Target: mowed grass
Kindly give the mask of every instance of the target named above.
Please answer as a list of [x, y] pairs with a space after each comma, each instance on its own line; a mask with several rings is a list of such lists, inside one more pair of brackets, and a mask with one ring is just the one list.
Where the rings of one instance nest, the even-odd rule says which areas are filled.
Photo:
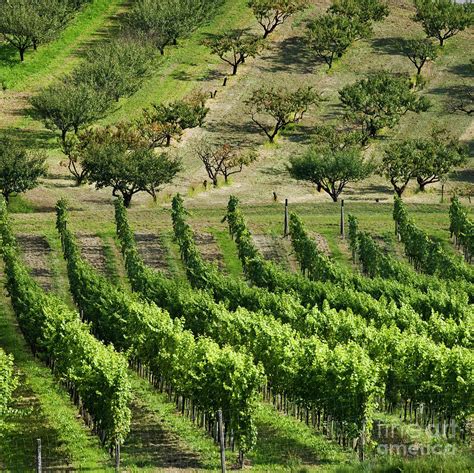
[[4, 82], [7, 88], [16, 91], [35, 90], [46, 85], [63, 73], [69, 72], [80, 60], [79, 47], [88, 47], [89, 43], [97, 40], [100, 36], [100, 29], [106, 27], [112, 16], [118, 12], [125, 0], [93, 0], [90, 4], [86, 4], [76, 15], [68, 25], [60, 34], [57, 39], [49, 43], [39, 45], [37, 51], [27, 50], [24, 62], [20, 61], [18, 52], [11, 46], [6, 43], [0, 44], [0, 80]]

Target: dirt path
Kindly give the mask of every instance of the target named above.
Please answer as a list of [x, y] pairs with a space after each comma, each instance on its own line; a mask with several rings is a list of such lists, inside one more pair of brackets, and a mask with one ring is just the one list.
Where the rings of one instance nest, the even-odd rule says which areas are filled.
[[78, 243], [81, 249], [81, 253], [83, 257], [88, 263], [92, 265], [94, 269], [104, 276], [108, 276], [108, 272], [106, 255], [104, 249], [104, 244], [102, 239], [96, 235], [86, 234], [79, 234], [77, 236]]
[[17, 237], [17, 241], [22, 252], [25, 263], [29, 267], [34, 278], [44, 290], [51, 291], [53, 284], [53, 273], [50, 268], [50, 259], [51, 249], [47, 240], [44, 236], [25, 234], [19, 234]]
[[160, 237], [151, 232], [137, 232], [135, 235], [138, 251], [144, 262], [148, 266], [152, 268], [163, 272], [169, 274], [166, 254], [166, 250]]
[[213, 234], [205, 232], [196, 232], [195, 235], [195, 241], [200, 252], [203, 258], [207, 261], [213, 263], [217, 263], [219, 269], [224, 272], [226, 271], [225, 265], [222, 253], [215, 238]]
[[257, 248], [262, 254], [265, 259], [278, 263], [289, 269], [293, 269], [296, 262], [292, 256], [290, 256], [291, 248], [283, 238], [278, 237], [266, 234], [253, 234], [252, 237]]

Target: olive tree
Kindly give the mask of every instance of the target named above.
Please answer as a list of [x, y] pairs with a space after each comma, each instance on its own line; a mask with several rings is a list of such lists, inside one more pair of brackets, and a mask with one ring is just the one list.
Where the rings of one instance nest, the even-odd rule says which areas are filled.
[[113, 196], [122, 195], [125, 206], [129, 207], [133, 196], [139, 192], [145, 192], [152, 196], [155, 201], [161, 186], [172, 181], [181, 168], [180, 161], [164, 153], [158, 154], [140, 139], [136, 131], [129, 127], [123, 126], [119, 128], [109, 128], [93, 130], [87, 138], [87, 144], [83, 147], [81, 155], [81, 163], [86, 172], [88, 181], [98, 189], [111, 187]]
[[325, 61], [329, 69], [331, 68], [335, 58], [340, 58], [353, 42], [355, 38], [358, 22], [356, 18], [352, 20], [344, 16], [329, 14], [325, 14], [309, 22], [306, 34], [306, 39], [311, 53], [317, 57]]
[[346, 86], [338, 92], [345, 111], [346, 118], [360, 125], [365, 137], [365, 143], [370, 137], [375, 137], [380, 130], [386, 127], [391, 128], [397, 124], [402, 116], [411, 111], [417, 113], [429, 109], [429, 101], [424, 97], [419, 97], [412, 87], [408, 77], [395, 75], [382, 71], [374, 74], [351, 85]]
[[411, 39], [403, 42], [402, 50], [404, 55], [413, 63], [417, 70], [417, 75], [420, 75], [423, 67], [428, 60], [432, 60], [436, 59], [437, 55], [437, 49], [435, 45], [428, 39]]
[[45, 157], [44, 153], [29, 151], [14, 140], [7, 136], [0, 136], [0, 191], [8, 204], [11, 194], [22, 193], [34, 188], [38, 185], [38, 179], [46, 175]]
[[288, 18], [298, 12], [302, 11], [309, 6], [309, 0], [249, 0], [248, 5], [252, 10], [258, 22], [262, 27], [264, 31], [263, 37], [266, 38], [279, 26], [285, 22]]
[[232, 67], [232, 75], [236, 75], [239, 65], [244, 63], [247, 58], [257, 56], [263, 48], [263, 43], [262, 39], [243, 30], [233, 30], [219, 35], [215, 35], [206, 39], [203, 43], [210, 48], [211, 52], [217, 56]]
[[302, 120], [310, 105], [317, 103], [321, 97], [310, 87], [305, 87], [292, 91], [285, 88], [277, 88], [264, 86], [254, 91], [246, 102], [249, 109], [252, 121], [263, 131], [271, 143], [280, 131], [285, 129], [288, 125], [297, 123]]
[[373, 171], [373, 167], [371, 163], [365, 161], [362, 155], [359, 147], [351, 146], [344, 149], [334, 149], [333, 147], [323, 145], [313, 147], [304, 154], [290, 159], [289, 171], [291, 176], [296, 179], [312, 182], [317, 186], [318, 191], [322, 190], [328, 194], [334, 202], [337, 202], [339, 196], [349, 182], [356, 182], [367, 178]]
[[415, 21], [420, 22], [428, 38], [435, 38], [439, 41], [439, 45], [442, 47], [445, 41], [455, 35], [474, 24], [474, 6], [470, 3], [458, 4], [451, 0], [414, 0], [416, 11], [414, 18]]

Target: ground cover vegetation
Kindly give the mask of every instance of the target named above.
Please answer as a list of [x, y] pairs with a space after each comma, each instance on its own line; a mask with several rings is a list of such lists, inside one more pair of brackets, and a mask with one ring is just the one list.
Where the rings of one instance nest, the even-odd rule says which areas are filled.
[[[472, 59], [469, 54], [474, 18], [473, 4], [439, 0], [226, 0], [111, 1], [13, 0], [0, 2], [0, 100], [0, 168], [2, 265], [8, 296], [1, 299], [0, 408], [0, 469], [32, 468], [36, 438], [46, 436], [46, 468], [121, 468], [133, 470], [175, 467], [208, 470], [219, 468], [219, 445], [228, 467], [270, 471], [344, 471], [344, 467], [377, 471], [461, 471], [473, 463], [468, 448], [474, 411], [473, 307], [472, 132]], [[19, 457], [12, 450], [20, 440], [26, 443]], [[389, 422], [393, 439], [382, 429]], [[406, 459], [409, 447], [418, 458]]]

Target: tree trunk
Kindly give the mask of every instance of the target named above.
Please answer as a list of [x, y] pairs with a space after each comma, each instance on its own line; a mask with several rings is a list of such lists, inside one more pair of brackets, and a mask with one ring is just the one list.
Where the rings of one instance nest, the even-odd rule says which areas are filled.
[[10, 193], [6, 191], [5, 191], [3, 192], [2, 193], [2, 194], [5, 200], [6, 204], [8, 204], [10, 200]]
[[122, 194], [124, 201], [124, 206], [127, 208], [131, 207], [130, 206], [133, 194], [129, 193], [122, 193]]
[[19, 49], [20, 59], [22, 63], [24, 60], [24, 55], [25, 49], [21, 48]]
[[167, 147], [170, 146], [171, 142], [171, 136], [169, 135], [167, 136], [166, 137], [166, 145]]
[[238, 64], [236, 63], [232, 65], [233, 69], [232, 74], [234, 77], [237, 73], [238, 68]]

